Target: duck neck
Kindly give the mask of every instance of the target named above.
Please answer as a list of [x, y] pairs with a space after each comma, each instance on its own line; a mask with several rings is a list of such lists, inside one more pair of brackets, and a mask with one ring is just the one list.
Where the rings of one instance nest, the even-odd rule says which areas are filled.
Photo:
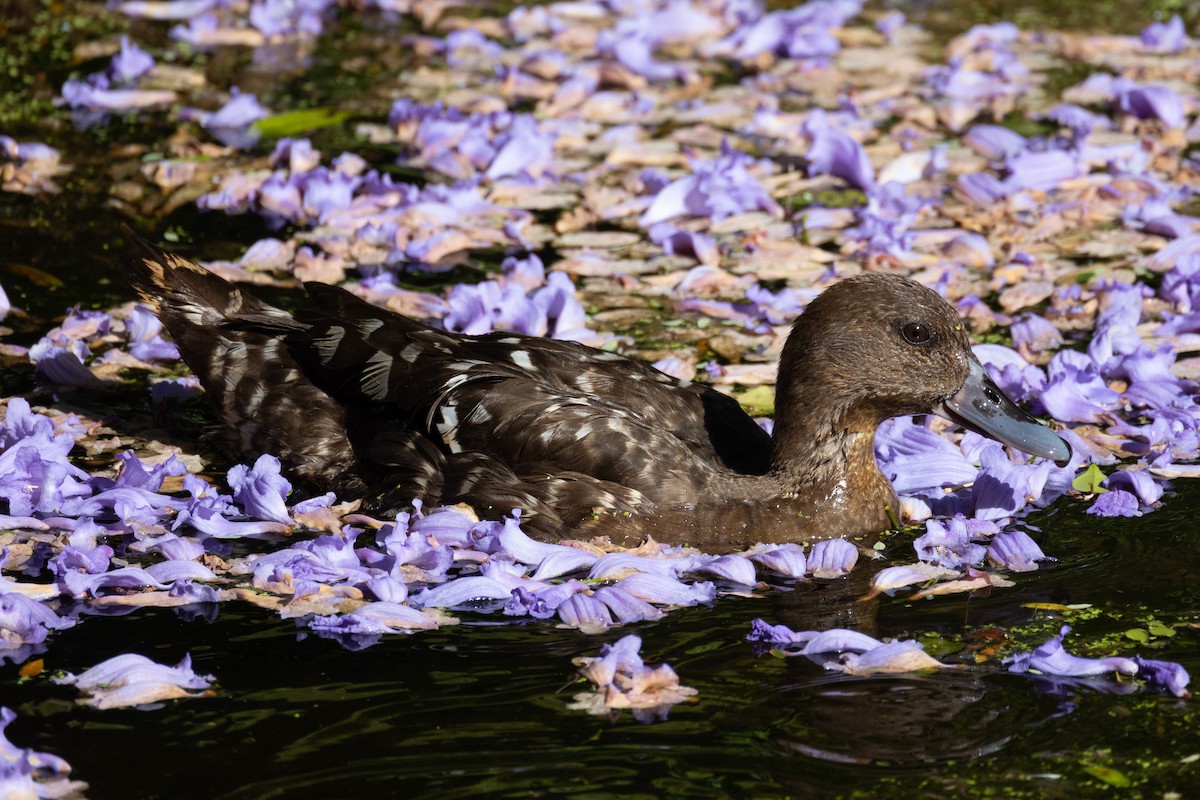
[[785, 481], [799, 488], [820, 485], [832, 486], [846, 478], [882, 476], [875, 461], [873, 444], [874, 428], [851, 419], [843, 409], [822, 406], [814, 400], [811, 404], [792, 406], [802, 408], [808, 413], [777, 414], [774, 434], [773, 469]]
[[773, 469], [786, 490], [823, 495], [842, 492], [855, 496], [893, 504], [895, 496], [890, 484], [880, 470], [874, 456], [874, 434], [883, 416], [869, 399], [857, 396], [854, 377], [833, 372], [815, 372], [805, 367], [814, 362], [793, 348], [785, 348], [780, 368], [773, 450]]

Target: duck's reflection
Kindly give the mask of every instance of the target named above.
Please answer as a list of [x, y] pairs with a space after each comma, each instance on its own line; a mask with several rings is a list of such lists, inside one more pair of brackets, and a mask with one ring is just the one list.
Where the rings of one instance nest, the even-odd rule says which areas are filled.
[[[935, 672], [853, 676], [827, 670], [806, 656], [787, 658], [787, 676], [773, 688], [776, 711], [771, 739], [780, 749], [833, 764], [878, 765], [900, 770], [990, 754], [1004, 747], [1016, 732], [1053, 716], [1054, 710], [1039, 701], [1034, 691], [1014, 692], [1012, 682], [1021, 680], [992, 665], [986, 668], [959, 665]], [[904, 635], [880, 618], [896, 605], [876, 599], [859, 600], [868, 590], [874, 570], [857, 569], [844, 580], [801, 584], [794, 591], [773, 593], [773, 620], [797, 631], [848, 628], [877, 638]], [[992, 604], [982, 607], [979, 617], [1007, 616]], [[824, 777], [814, 777], [813, 787], [828, 784]], [[1031, 598], [1014, 598], [1014, 606]], [[956, 626], [960, 631], [965, 619], [959, 618]]]

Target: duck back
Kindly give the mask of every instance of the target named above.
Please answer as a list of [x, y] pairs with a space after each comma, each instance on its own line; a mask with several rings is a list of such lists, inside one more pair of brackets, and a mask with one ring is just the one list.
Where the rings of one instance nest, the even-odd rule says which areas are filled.
[[312, 490], [333, 490], [346, 497], [377, 495], [385, 506], [404, 506], [414, 498], [443, 503], [466, 502], [485, 514], [521, 509], [530, 530], [557, 538], [610, 512], [626, 516], [742, 492], [742, 477], [764, 475], [771, 467], [772, 440], [732, 399], [708, 387], [672, 378], [643, 363], [576, 343], [504, 333], [470, 336], [446, 332], [374, 306], [341, 289], [321, 284], [306, 284], [311, 303], [293, 316], [252, 296], [197, 265], [134, 238], [136, 255], [128, 269], [135, 288], [155, 309], [240, 448], [250, 458], [267, 451], [278, 456], [292, 476]]

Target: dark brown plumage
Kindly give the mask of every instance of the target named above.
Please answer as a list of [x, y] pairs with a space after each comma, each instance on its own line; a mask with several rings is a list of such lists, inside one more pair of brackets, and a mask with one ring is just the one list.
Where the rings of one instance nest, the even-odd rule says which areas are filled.
[[[312, 304], [292, 317], [186, 260], [130, 236], [136, 255], [129, 262], [130, 281], [160, 317], [245, 454], [275, 453], [293, 478], [314, 489], [334, 489], [344, 496], [379, 495], [394, 501], [467, 502], [486, 515], [523, 509], [527, 528], [549, 538], [588, 532], [726, 547], [762, 541], [795, 541], [880, 531], [897, 499], [873, 458], [873, 431], [886, 417], [934, 411], [966, 388], [973, 358], [956, 312], [933, 292], [903, 277], [870, 273], [840, 282], [813, 301], [796, 323], [781, 356], [774, 441], [731, 399], [704, 385], [678, 381], [638, 361], [573, 343], [502, 333], [474, 337], [448, 333], [368, 304], [335, 286], [307, 284]], [[1058, 459], [1060, 452], [1038, 441], [1041, 450], [1010, 442]]]

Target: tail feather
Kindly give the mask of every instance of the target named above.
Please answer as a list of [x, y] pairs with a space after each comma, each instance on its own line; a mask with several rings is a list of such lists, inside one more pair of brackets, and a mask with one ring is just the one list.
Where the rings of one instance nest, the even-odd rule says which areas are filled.
[[284, 337], [298, 325], [287, 312], [265, 303], [191, 261], [151, 245], [127, 228], [123, 229], [135, 252], [126, 262], [128, 277], [137, 292], [156, 312], [179, 349], [183, 360], [199, 379], [226, 428], [234, 433], [237, 447], [249, 458], [267, 452], [278, 456], [292, 475], [308, 488], [355, 494], [366, 489], [346, 432], [345, 409], [307, 379], [288, 349]]

